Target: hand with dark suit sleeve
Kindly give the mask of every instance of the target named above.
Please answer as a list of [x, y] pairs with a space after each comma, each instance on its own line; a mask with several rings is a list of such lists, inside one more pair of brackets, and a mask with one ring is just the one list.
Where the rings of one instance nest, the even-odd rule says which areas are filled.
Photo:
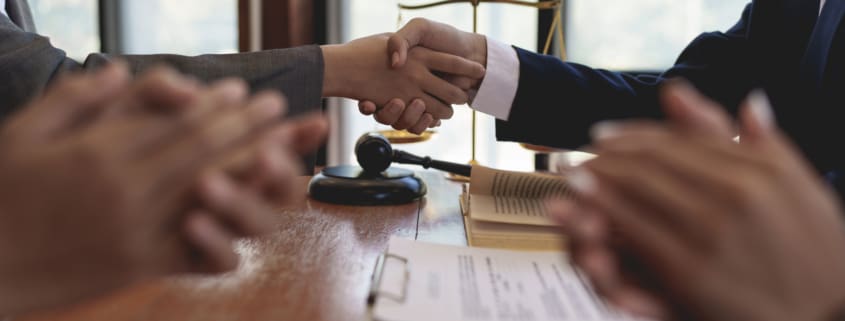
[[795, 147], [777, 128], [766, 96], [759, 91], [751, 95], [740, 113], [741, 145], [731, 141], [734, 126], [719, 105], [686, 88], [676, 86], [665, 93], [666, 110], [672, 119], [670, 125], [647, 122], [604, 124], [595, 129], [595, 149], [601, 155], [570, 176], [577, 200], [550, 202], [549, 211], [562, 225], [570, 240], [573, 261], [589, 276], [598, 291], [612, 303], [632, 312], [661, 320], [798, 320], [819, 321], [838, 320], [845, 306], [845, 225], [842, 206], [831, 189], [821, 181]]
[[[681, 55], [674, 66], [657, 76], [614, 72], [562, 61], [556, 57], [541, 55], [519, 48], [514, 48], [518, 62], [518, 90], [509, 103], [507, 115], [497, 117], [497, 135], [500, 140], [525, 142], [534, 144], [564, 148], [577, 148], [589, 142], [588, 131], [593, 124], [602, 120], [634, 118], [661, 118], [656, 89], [667, 79], [678, 77], [686, 78], [702, 91], [733, 111], [740, 101], [755, 85], [749, 60], [751, 54], [747, 38], [752, 8], [749, 4], [738, 23], [725, 33], [717, 32], [703, 34], [693, 41]], [[486, 47], [484, 37], [459, 30], [443, 24], [416, 18], [390, 38], [390, 52], [396, 67], [403, 65], [410, 48], [425, 47], [461, 56], [486, 65], [485, 51], [493, 47], [489, 38]], [[363, 113], [388, 113], [387, 109], [378, 109], [377, 104], [365, 102], [360, 105]], [[489, 79], [485, 80], [471, 84], [477, 89]], [[494, 69], [488, 68], [486, 78], [496, 73]], [[556, 135], [548, 135], [549, 128], [555, 128]], [[379, 117], [389, 119], [395, 117]]]

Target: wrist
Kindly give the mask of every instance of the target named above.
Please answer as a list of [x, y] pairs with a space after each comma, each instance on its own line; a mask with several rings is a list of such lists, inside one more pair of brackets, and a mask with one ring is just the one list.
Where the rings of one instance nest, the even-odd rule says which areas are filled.
[[324, 59], [324, 71], [322, 97], [348, 97], [345, 91], [345, 86], [344, 85], [349, 83], [343, 78], [346, 77], [344, 59], [344, 45], [323, 45], [321, 48]]
[[488, 45], [486, 36], [479, 34], [473, 34], [471, 44], [472, 47], [470, 55], [466, 58], [471, 60], [480, 64], [486, 68], [487, 67]]
[[[488, 44], [486, 36], [479, 34], [473, 34], [472, 37], [470, 54], [466, 58], [470, 60], [478, 63], [482, 65], [485, 69], [487, 68], [488, 54]], [[472, 84], [473, 92], [477, 92], [479, 89], [483, 81], [483, 78], [477, 80]]]

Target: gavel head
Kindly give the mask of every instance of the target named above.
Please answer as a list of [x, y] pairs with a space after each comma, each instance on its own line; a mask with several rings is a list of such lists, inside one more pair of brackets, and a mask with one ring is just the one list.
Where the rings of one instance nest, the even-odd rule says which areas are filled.
[[355, 151], [356, 157], [359, 164], [367, 173], [381, 173], [389, 168], [393, 160], [393, 150], [389, 141], [382, 135], [375, 133], [369, 133], [360, 137], [356, 144]]

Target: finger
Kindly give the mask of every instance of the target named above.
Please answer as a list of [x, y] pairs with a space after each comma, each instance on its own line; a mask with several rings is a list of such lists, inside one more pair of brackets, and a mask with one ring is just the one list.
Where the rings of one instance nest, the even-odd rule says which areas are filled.
[[592, 209], [577, 206], [575, 200], [560, 199], [547, 202], [546, 206], [547, 212], [552, 219], [561, 227], [563, 231], [570, 239], [570, 241], [577, 245], [582, 244], [589, 244], [605, 242], [608, 238], [609, 229], [606, 225], [607, 223]]
[[305, 116], [298, 119], [288, 121], [282, 128], [279, 134], [276, 135], [288, 136], [289, 145], [296, 154], [305, 155], [312, 153], [324, 143], [327, 137], [329, 130], [329, 126], [328, 119], [320, 113], [316, 113], [311, 115]]
[[182, 75], [172, 69], [164, 67], [157, 67], [152, 70], [144, 74], [133, 86], [133, 91], [138, 103], [139, 107], [143, 107], [141, 111], [179, 112], [190, 106], [192, 102], [196, 99], [199, 92], [199, 85], [196, 80]]
[[430, 24], [427, 20], [417, 18], [412, 20], [405, 26], [389, 38], [388, 43], [388, 53], [391, 58], [391, 64], [393, 68], [399, 68], [404, 66], [407, 60], [409, 50], [421, 43], [422, 39], [429, 31]]
[[291, 204], [304, 198], [304, 191], [298, 188], [296, 177], [304, 172], [301, 160], [293, 157], [287, 143], [269, 139], [260, 143], [245, 147], [229, 159], [225, 159], [212, 168], [226, 173], [237, 181], [250, 192], [260, 196], [275, 205]]
[[444, 80], [457, 87], [465, 91], [473, 90], [478, 82], [478, 80], [463, 76], [459, 76], [447, 74], [442, 76]]
[[[703, 184], [703, 179], [707, 179], [708, 186], [730, 183], [731, 177], [726, 172], [752, 171], [756, 168], [765, 165], [765, 161], [751, 153], [746, 153], [730, 140], [720, 139], [713, 139], [709, 136], [693, 135], [683, 135], [672, 129], [655, 124], [642, 123], [638, 124], [624, 123], [620, 125], [611, 123], [605, 128], [593, 128], [594, 136], [599, 137], [591, 148], [599, 155], [614, 154], [619, 158], [649, 156], [652, 162], [659, 163], [676, 173], [683, 174], [678, 176], [690, 179], [689, 184], [697, 187]], [[715, 165], [725, 163], [724, 168]]]
[[766, 94], [760, 90], [754, 90], [748, 97], [741, 108], [740, 113], [740, 118], [742, 130], [742, 136], [743, 140], [754, 141], [761, 140], [770, 136], [775, 131], [777, 126], [774, 114], [772, 110], [771, 104]]
[[284, 99], [276, 93], [261, 93], [244, 108], [228, 108], [224, 111], [176, 125], [177, 130], [173, 138], [174, 142], [170, 144], [156, 157], [152, 159], [151, 170], [156, 170], [158, 174], [178, 180], [210, 164], [217, 158], [218, 154], [223, 153], [234, 144], [247, 139], [260, 139], [252, 135], [265, 129], [265, 125], [278, 121], [285, 108]]
[[395, 127], [395, 124], [399, 121], [406, 109], [405, 103], [401, 100], [397, 99], [393, 99], [381, 110], [375, 113], [375, 120], [380, 123], [386, 125]]
[[421, 84], [422, 90], [430, 94], [446, 104], [454, 104], [458, 105], [467, 103], [469, 98], [467, 93], [460, 88], [453, 85], [447, 81], [428, 72], [423, 78]]
[[422, 134], [426, 130], [428, 129], [430, 125], [434, 123], [434, 119], [431, 114], [425, 113], [415, 125], [408, 129], [409, 132], [418, 135]]
[[226, 176], [216, 171], [212, 171], [202, 176], [198, 188], [200, 197], [205, 207], [220, 219], [236, 228], [240, 236], [248, 237], [266, 234], [271, 231], [273, 212], [269, 205], [253, 194], [249, 193], [238, 186]]
[[662, 91], [661, 99], [667, 116], [676, 124], [682, 128], [713, 135], [718, 135], [729, 139], [735, 137], [735, 132], [732, 120], [725, 112], [721, 106], [697, 92], [691, 85], [685, 81], [679, 80], [672, 80]]
[[[604, 121], [597, 123], [590, 128], [590, 135], [593, 141], [598, 144], [610, 144], [622, 138], [634, 136], [642, 137], [651, 140], [665, 137], [669, 129], [664, 124], [649, 120], [632, 120], [628, 121]], [[624, 145], [619, 147], [624, 148]]]
[[366, 116], [370, 116], [374, 114], [378, 111], [376, 106], [374, 102], [368, 101], [360, 101], [359, 104], [359, 109], [360, 113]]
[[673, 164], [655, 161], [652, 157], [642, 156], [634, 154], [612, 154], [602, 156], [598, 159], [585, 165], [593, 173], [607, 186], [611, 186], [621, 195], [617, 197], [624, 198], [630, 203], [637, 203], [640, 211], [634, 214], [653, 224], [660, 225], [667, 231], [689, 243], [697, 245], [706, 245], [715, 231], [710, 230], [715, 226], [707, 223], [720, 219], [724, 214], [719, 212], [714, 206], [701, 198], [702, 190], [690, 184], [681, 176], [689, 174], [682, 171], [675, 171], [670, 169]]
[[[217, 82], [205, 89], [197, 91], [193, 97], [189, 98], [191, 102], [189, 107], [177, 107], [177, 116], [170, 118], [156, 118], [144, 113], [131, 115], [137, 122], [136, 126], [152, 128], [156, 130], [138, 130], [131, 144], [136, 146], [136, 154], [144, 155], [155, 154], [159, 149], [172, 143], [175, 137], [184, 137], [184, 132], [201, 126], [203, 122], [214, 117], [227, 110], [232, 111], [243, 106], [248, 93], [247, 84], [241, 79], [226, 79]], [[136, 109], [151, 110], [140, 94], [135, 96], [130, 99], [141, 108]], [[172, 112], [176, 109], [164, 107]]]
[[407, 60], [409, 50], [416, 47], [424, 47], [441, 52], [454, 52], [456, 48], [464, 44], [467, 33], [461, 31], [447, 24], [439, 23], [420, 18], [415, 18], [404, 27], [391, 36], [388, 42], [388, 52], [392, 60], [392, 64], [395, 69], [404, 66]]
[[573, 255], [573, 262], [589, 277], [596, 292], [601, 295], [605, 296], [617, 290], [622, 284], [623, 279], [619, 271], [618, 261], [612, 252], [608, 249], [606, 245], [598, 244], [589, 244], [580, 249], [577, 253]]
[[290, 146], [299, 140], [286, 126], [279, 126], [271, 131], [265, 139], [255, 144], [243, 147], [238, 151], [230, 154], [211, 168], [225, 173], [240, 182], [252, 192], [263, 197], [277, 205], [286, 204], [292, 204], [304, 198], [304, 191], [298, 188], [298, 182], [296, 178], [304, 172], [301, 159], [292, 155], [297, 152]]
[[446, 73], [458, 76], [462, 76], [477, 80], [483, 78], [486, 72], [485, 67], [476, 62], [457, 56], [445, 53], [434, 51], [423, 47], [413, 48], [413, 54], [421, 59], [429, 69]]
[[204, 260], [208, 261], [210, 265], [201, 267], [200, 272], [219, 273], [233, 270], [238, 267], [239, 258], [233, 248], [234, 236], [217, 222], [213, 219], [211, 215], [203, 211], [199, 211], [188, 215], [185, 224], [185, 231], [188, 241], [195, 247], [202, 252]]
[[571, 186], [577, 192], [578, 198], [586, 207], [593, 208], [605, 214], [610, 222], [629, 240], [633, 248], [648, 261], [660, 266], [674, 267], [678, 265], [683, 265], [687, 257], [687, 249], [681, 245], [673, 231], [667, 230], [664, 225], [658, 224], [641, 214], [645, 212], [639, 204], [632, 202], [619, 193], [611, 186], [600, 184], [598, 178], [584, 168], [579, 168], [571, 173], [568, 178]]
[[189, 122], [198, 120], [226, 109], [229, 109], [242, 106], [247, 98], [249, 93], [248, 85], [241, 79], [231, 78], [218, 81], [213, 84], [203, 93], [201, 93], [199, 99], [182, 114], [184, 119]]
[[767, 95], [762, 91], [758, 90], [752, 92], [746, 100], [740, 110], [740, 118], [743, 139], [741, 143], [747, 145], [756, 145], [764, 148], [760, 152], [765, 154], [792, 169], [791, 173], [796, 177], [814, 177], [812, 167], [801, 157], [802, 151], [784, 135], [778, 128], [776, 119]]
[[635, 316], [651, 320], [669, 320], [670, 310], [667, 305], [662, 302], [658, 297], [640, 288], [629, 285], [624, 285], [617, 288], [612, 292], [605, 295], [609, 303], [613, 304], [614, 306]]
[[[422, 97], [417, 99], [422, 103], [427, 112], [433, 116], [438, 119], [451, 119], [454, 114], [454, 110], [451, 105], [442, 101], [435, 96], [430, 94], [426, 94]], [[464, 95], [467, 93], [463, 93]]]
[[90, 119], [103, 112], [108, 103], [116, 100], [118, 96], [129, 87], [129, 75], [126, 65], [118, 62], [109, 64], [99, 71], [92, 75], [67, 76], [60, 79], [54, 87], [49, 89], [42, 100], [25, 110], [21, 117], [27, 125], [37, 135], [57, 135], [78, 125], [81, 119]]
[[418, 122], [426, 111], [426, 108], [423, 103], [419, 100], [415, 100], [408, 107], [404, 112], [399, 120], [394, 124], [394, 128], [400, 130], [404, 130], [409, 128]]
[[293, 205], [298, 203], [305, 198], [305, 191], [300, 187], [296, 178], [304, 172], [301, 160], [294, 158], [286, 149], [279, 146], [272, 146], [276, 148], [268, 147], [263, 149], [259, 156], [256, 176], [260, 181], [260, 189], [262, 193], [267, 199], [271, 200], [277, 205]]

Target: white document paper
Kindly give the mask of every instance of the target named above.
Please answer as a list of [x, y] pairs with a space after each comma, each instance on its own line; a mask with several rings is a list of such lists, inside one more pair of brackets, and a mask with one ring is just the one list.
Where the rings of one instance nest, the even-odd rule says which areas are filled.
[[602, 303], [587, 283], [568, 262], [564, 254], [559, 252], [523, 252], [429, 244], [394, 237], [390, 243], [388, 253], [408, 259], [407, 266], [401, 261], [393, 260], [386, 263], [380, 290], [389, 293], [401, 293], [404, 286], [404, 301], [388, 296], [378, 296], [373, 311], [375, 320], [388, 321], [570, 321], [634, 320], [612, 310]]

